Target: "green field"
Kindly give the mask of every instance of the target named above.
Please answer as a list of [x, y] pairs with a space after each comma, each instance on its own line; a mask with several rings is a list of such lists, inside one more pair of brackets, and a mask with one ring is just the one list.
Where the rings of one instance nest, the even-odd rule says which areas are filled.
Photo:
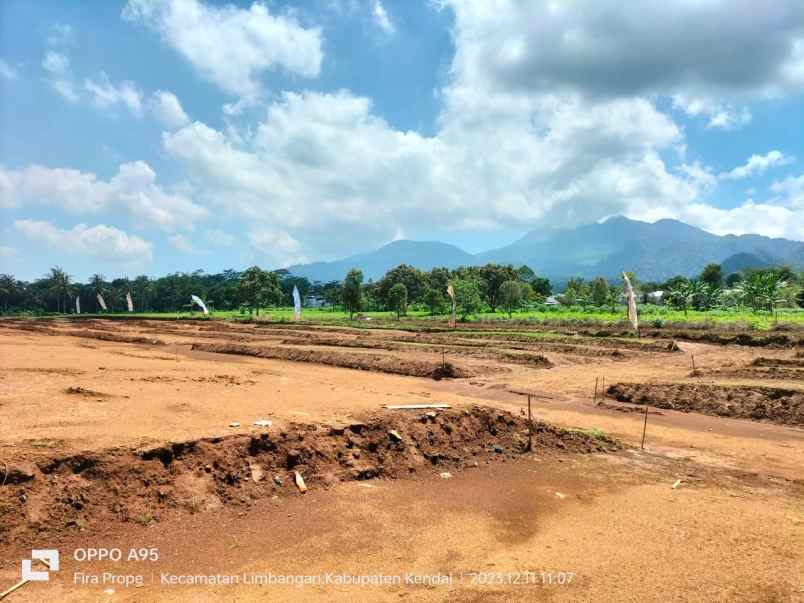
[[[666, 326], [706, 326], [763, 330], [788, 327], [804, 328], [804, 309], [780, 309], [773, 314], [766, 312], [754, 312], [744, 309], [731, 310], [691, 311], [686, 313], [661, 306], [641, 306], [640, 311], [640, 324], [646, 328]], [[549, 325], [567, 325], [621, 324], [627, 326], [624, 308], [616, 312], [560, 307], [545, 310], [524, 310], [512, 313], [511, 322], [524, 322]], [[412, 320], [418, 322], [423, 320], [446, 321], [448, 317], [444, 315], [432, 317], [424, 310], [411, 310], [398, 322], [395, 313], [386, 311], [366, 312], [361, 314], [383, 324], [401, 327], [413, 327]], [[310, 321], [340, 323], [349, 322], [349, 314], [341, 310], [321, 309], [304, 309], [303, 318]], [[110, 316], [115, 317], [134, 316], [144, 318], [203, 318], [201, 312], [147, 313], [83, 314], [82, 318]], [[293, 318], [293, 308], [267, 308], [261, 311], [259, 316], [251, 315], [252, 319], [291, 322]], [[468, 317], [468, 322], [509, 322], [508, 314], [501, 312], [493, 313], [487, 312]], [[250, 314], [237, 311], [212, 311], [212, 317], [222, 319], [248, 319]]]

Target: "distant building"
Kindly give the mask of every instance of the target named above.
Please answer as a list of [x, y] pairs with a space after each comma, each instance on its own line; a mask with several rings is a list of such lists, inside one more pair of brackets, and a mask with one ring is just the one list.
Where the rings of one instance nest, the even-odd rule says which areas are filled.
[[555, 296], [548, 296], [545, 300], [544, 304], [547, 305], [559, 305], [560, 302], [559, 302]]
[[647, 303], [651, 303], [661, 305], [663, 301], [665, 294], [664, 290], [659, 290], [651, 292], [646, 294], [646, 299]]

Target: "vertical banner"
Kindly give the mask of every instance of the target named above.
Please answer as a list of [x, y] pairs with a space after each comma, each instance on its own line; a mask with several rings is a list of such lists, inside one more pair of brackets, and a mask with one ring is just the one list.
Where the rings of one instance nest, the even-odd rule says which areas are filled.
[[97, 293], [97, 299], [98, 303], [103, 310], [107, 312], [107, 307], [105, 301], [103, 297], [100, 293]]
[[79, 298], [78, 294], [75, 299], [75, 302], [76, 314], [81, 314], [80, 298]]
[[129, 290], [126, 295], [127, 306], [128, 308], [128, 312], [134, 312], [134, 308], [133, 301]]
[[292, 294], [294, 303], [294, 321], [301, 321], [301, 301], [300, 294], [298, 288], [294, 285]]
[[628, 317], [634, 329], [638, 334], [638, 315], [635, 294], [630, 280], [624, 271], [622, 274], [625, 285], [625, 294], [628, 307]]
[[209, 311], [204, 303], [199, 297], [195, 295], [191, 295], [191, 302], [194, 303], [200, 307], [205, 315], [209, 315]]
[[454, 290], [452, 284], [450, 283], [447, 288], [447, 293], [450, 297], [452, 306], [451, 313], [449, 321], [449, 326], [454, 329], [456, 325], [456, 303]]

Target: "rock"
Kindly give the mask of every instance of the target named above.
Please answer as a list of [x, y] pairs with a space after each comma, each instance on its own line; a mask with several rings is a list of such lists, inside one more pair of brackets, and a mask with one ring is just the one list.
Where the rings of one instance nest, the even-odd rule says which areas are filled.
[[251, 478], [252, 478], [254, 482], [258, 482], [262, 480], [264, 476], [264, 472], [259, 464], [251, 464], [250, 467]]
[[9, 464], [4, 475], [2, 472], [3, 467], [0, 464], [0, 485], [5, 484], [18, 484], [33, 480], [36, 475], [36, 466], [32, 463], [24, 462], [13, 463]]
[[402, 436], [395, 430], [390, 430], [388, 433], [392, 440], [396, 442], [401, 442], [402, 440]]
[[273, 478], [273, 482], [278, 486], [283, 486], [283, 481], [280, 476], [276, 475]]
[[439, 474], [442, 479], [448, 479], [453, 477], [451, 473], [449, 472], [443, 472]]
[[504, 448], [498, 445], [494, 445], [496, 446], [493, 446], [493, 452], [500, 454], [504, 452]]
[[272, 421], [268, 420], [258, 420], [253, 423], [254, 426], [261, 427], [268, 427], [272, 426]]
[[229, 424], [229, 427], [234, 428], [240, 427], [240, 423], [236, 421], [234, 421]]

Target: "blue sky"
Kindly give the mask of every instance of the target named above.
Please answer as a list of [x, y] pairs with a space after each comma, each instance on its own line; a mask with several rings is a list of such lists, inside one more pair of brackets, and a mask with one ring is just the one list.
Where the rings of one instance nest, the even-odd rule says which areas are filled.
[[473, 252], [504, 245], [533, 228], [568, 227], [618, 214], [650, 221], [671, 216], [717, 233], [756, 233], [804, 240], [804, 6], [799, 0], [780, 0], [765, 8], [747, 0], [668, 1], [659, 6], [628, 6], [614, 0], [547, 2], [444, 0], [317, 0], [301, 3], [221, 3], [186, 0], [107, 2], [35, 2], [7, 0], [0, 4], [0, 270], [30, 280], [58, 263], [79, 279], [99, 270], [109, 276], [260, 265], [269, 268], [363, 252], [398, 238], [449, 241]]

